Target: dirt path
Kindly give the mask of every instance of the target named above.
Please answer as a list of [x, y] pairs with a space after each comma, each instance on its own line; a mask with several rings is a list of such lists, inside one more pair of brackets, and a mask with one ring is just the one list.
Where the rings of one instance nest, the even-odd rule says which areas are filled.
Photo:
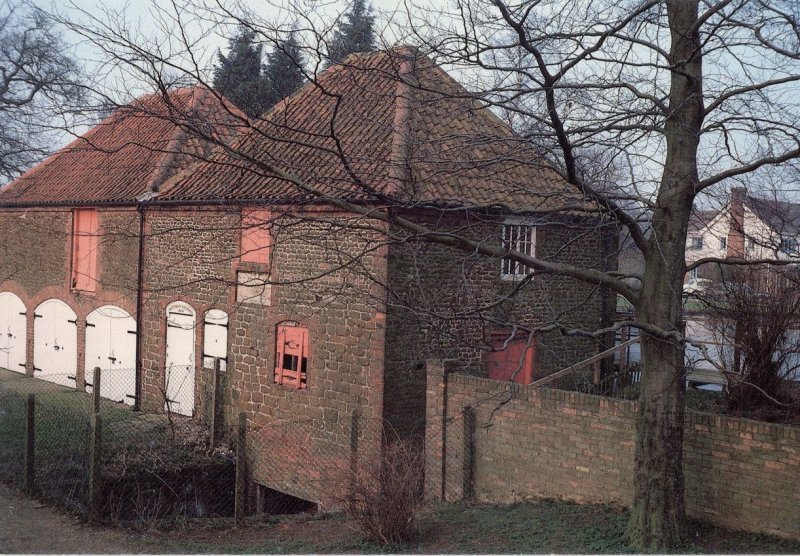
[[0, 552], [5, 553], [137, 553], [142, 551], [141, 546], [136, 546], [136, 540], [128, 533], [83, 524], [71, 517], [64, 515], [54, 508], [0, 485]]

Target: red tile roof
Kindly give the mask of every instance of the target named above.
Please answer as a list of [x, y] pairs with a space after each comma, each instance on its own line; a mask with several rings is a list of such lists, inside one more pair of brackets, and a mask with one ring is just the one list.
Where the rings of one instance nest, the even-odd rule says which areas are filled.
[[299, 178], [323, 195], [362, 201], [381, 201], [391, 196], [393, 202], [463, 206], [497, 206], [526, 211], [548, 210], [577, 202], [576, 192], [522, 140], [486, 108], [480, 107], [466, 90], [427, 58], [405, 48], [350, 57], [342, 64], [331, 68], [266, 114], [235, 146], [236, 156], [220, 152], [210, 161], [196, 164], [168, 182], [159, 198], [174, 200], [254, 200], [293, 201], [316, 198], [286, 178], [288, 174]]
[[148, 192], [157, 190], [165, 180], [187, 166], [200, 146], [200, 141], [190, 139], [182, 127], [199, 118], [212, 125], [215, 133], [229, 136], [242, 121], [240, 112], [208, 90], [200, 87], [174, 89], [166, 97], [159, 94], [145, 96], [118, 110], [92, 129], [27, 172], [0, 191], [0, 205], [28, 204], [86, 204], [112, 202], [132, 202]]

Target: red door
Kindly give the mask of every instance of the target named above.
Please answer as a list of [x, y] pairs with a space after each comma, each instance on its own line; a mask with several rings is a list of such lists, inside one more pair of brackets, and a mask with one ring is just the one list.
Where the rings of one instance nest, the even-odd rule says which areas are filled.
[[488, 375], [490, 379], [510, 381], [520, 384], [531, 384], [534, 375], [535, 357], [535, 343], [528, 344], [528, 334], [519, 334], [508, 342], [511, 332], [495, 332], [491, 336], [492, 349], [487, 358]]

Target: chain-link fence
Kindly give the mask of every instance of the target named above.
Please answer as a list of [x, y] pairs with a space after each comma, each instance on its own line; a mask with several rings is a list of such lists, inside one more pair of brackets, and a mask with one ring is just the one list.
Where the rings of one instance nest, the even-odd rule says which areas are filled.
[[[234, 516], [235, 457], [225, 446], [212, 447], [208, 426], [198, 420], [172, 412], [168, 400], [162, 412], [133, 411], [131, 369], [114, 370], [88, 373], [82, 385], [67, 387], [49, 377], [35, 378], [0, 369], [0, 480], [40, 496], [80, 516], [105, 521], [141, 521], [181, 517]], [[98, 380], [101, 388], [94, 393]], [[172, 394], [184, 395], [179, 389]]]

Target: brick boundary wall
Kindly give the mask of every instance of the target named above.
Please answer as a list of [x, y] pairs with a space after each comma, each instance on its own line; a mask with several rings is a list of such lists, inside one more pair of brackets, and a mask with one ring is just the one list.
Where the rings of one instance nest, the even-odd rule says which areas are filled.
[[[637, 403], [572, 392], [534, 388], [459, 374], [453, 361], [428, 362], [426, 456], [426, 497], [433, 500], [473, 498], [483, 502], [505, 503], [528, 498], [544, 497], [565, 499], [583, 503], [594, 502], [629, 505], [633, 495], [633, 467]], [[800, 428], [687, 411], [684, 450], [687, 515], [736, 529], [800, 538]]]

